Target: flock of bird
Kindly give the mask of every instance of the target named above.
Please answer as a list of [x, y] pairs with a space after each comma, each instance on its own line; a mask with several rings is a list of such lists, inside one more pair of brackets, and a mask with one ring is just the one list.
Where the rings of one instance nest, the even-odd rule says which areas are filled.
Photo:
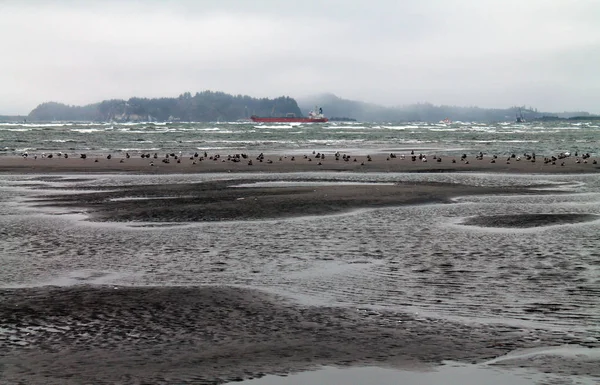
[[[250, 159], [249, 155], [245, 153], [240, 153], [232, 154], [222, 157], [218, 154], [210, 155], [205, 151], [201, 153], [196, 152], [188, 157], [195, 164], [204, 161], [216, 161], [238, 163], [244, 161], [250, 166], [254, 164], [253, 161], [264, 162], [270, 164], [274, 161], [266, 157], [262, 152], [254, 159]], [[142, 152], [139, 156], [143, 159], [150, 159], [149, 166], [155, 166], [156, 160], [167, 164], [172, 162], [181, 163], [183, 156], [181, 150], [177, 153], [172, 152], [167, 153], [163, 156], [159, 156], [156, 152], [152, 155], [146, 152]], [[571, 152], [563, 152], [549, 157], [544, 157], [544, 164], [556, 165], [559, 160], [561, 166], [565, 166], [565, 159], [572, 157]], [[525, 153], [521, 156], [513, 153], [506, 158], [506, 164], [521, 161], [536, 162], [536, 153]], [[428, 158], [426, 154], [420, 153], [418, 155], [412, 150], [409, 155], [400, 154], [399, 158], [403, 160], [409, 157], [412, 162], [427, 162]], [[335, 161], [352, 162], [358, 162], [358, 158], [338, 151], [333, 154]], [[317, 165], [321, 165], [325, 158], [325, 154], [320, 152], [313, 151], [312, 155], [303, 155], [303, 159], [310, 162], [314, 159], [318, 162]], [[581, 154], [574, 152], [575, 163], [587, 163], [591, 156], [588, 152]], [[59, 153], [40, 154], [40, 158], [70, 158], [68, 153], [57, 152]], [[459, 158], [460, 162], [465, 164], [469, 164], [469, 156], [463, 153]], [[398, 158], [395, 152], [385, 156], [387, 161]], [[365, 161], [370, 162], [374, 160], [370, 155], [366, 155], [365, 160], [361, 161], [361, 165], [365, 165]], [[439, 163], [442, 163], [442, 157], [437, 155], [433, 155], [432, 160]], [[126, 158], [130, 160], [131, 156], [127, 151], [124, 158], [119, 159], [119, 163], [124, 163]], [[483, 152], [479, 152], [474, 158], [477, 160], [484, 160], [484, 156]], [[498, 155], [492, 155], [489, 163], [496, 163], [498, 159]], [[84, 153], [79, 153], [79, 159], [87, 159], [88, 155]], [[289, 156], [279, 156], [280, 163]], [[113, 155], [109, 154], [104, 157], [108, 160], [112, 159]], [[21, 156], [28, 159], [29, 155], [26, 151]], [[451, 163], [457, 163], [457, 159], [452, 156]], [[295, 155], [288, 158], [292, 161], [296, 160]], [[597, 160], [593, 159], [591, 164], [597, 164]], [[39, 155], [35, 154], [32, 158], [37, 159]], [[98, 156], [93, 162], [99, 162]]]

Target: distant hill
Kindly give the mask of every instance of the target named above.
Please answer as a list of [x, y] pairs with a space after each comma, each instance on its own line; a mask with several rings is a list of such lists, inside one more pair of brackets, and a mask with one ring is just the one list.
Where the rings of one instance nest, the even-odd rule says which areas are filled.
[[11, 123], [16, 122], [23, 122], [26, 118], [27, 120], [27, 116], [15, 115], [0, 115], [0, 122], [4, 123], [5, 122]]
[[127, 100], [115, 99], [82, 106], [72, 106], [55, 102], [49, 102], [41, 104], [31, 111], [27, 118], [30, 121], [114, 121], [118, 122], [135, 121], [233, 121], [249, 117], [254, 114], [262, 116], [284, 116], [288, 113], [293, 113], [300, 117], [302, 114], [295, 100], [286, 96], [271, 99], [265, 98], [255, 98], [243, 95], [232, 95], [221, 92], [206, 91], [194, 94], [187, 92], [176, 98], [155, 98], [151, 99], [134, 97]]
[[586, 112], [575, 112], [553, 113], [539, 112], [533, 108], [517, 107], [512, 107], [504, 109], [489, 109], [476, 107], [438, 106], [428, 103], [421, 103], [403, 106], [387, 107], [375, 104], [352, 100], [344, 99], [332, 94], [321, 94], [308, 97], [298, 98], [298, 102], [303, 111], [309, 111], [316, 105], [322, 107], [326, 116], [344, 117], [369, 122], [407, 122], [411, 121], [438, 122], [447, 118], [453, 121], [470, 121], [487, 122], [510, 121], [515, 120], [520, 111], [525, 120], [533, 120], [548, 116], [559, 118], [585, 117], [590, 115]]
[[176, 98], [140, 98], [134, 97], [127, 100], [118, 99], [108, 100], [83, 106], [72, 106], [55, 102], [49, 102], [38, 105], [27, 117], [0, 116], [0, 120], [11, 121], [96, 121], [113, 121], [117, 122], [144, 121], [234, 121], [255, 115], [264, 116], [284, 116], [290, 112], [298, 116], [306, 115], [316, 105], [322, 108], [325, 115], [334, 121], [395, 122], [421, 121], [426, 122], [438, 122], [447, 118], [452, 121], [469, 121], [486, 122], [513, 121], [520, 113], [525, 120], [598, 119], [586, 112], [569, 112], [557, 113], [539, 112], [531, 107], [513, 107], [502, 109], [489, 109], [476, 107], [438, 106], [428, 103], [423, 103], [401, 106], [388, 107], [366, 102], [344, 99], [332, 94], [323, 94], [296, 99], [286, 96], [271, 99], [267, 98], [256, 98], [244, 95], [233, 95], [221, 92], [205, 91], [193, 95], [187, 91]]

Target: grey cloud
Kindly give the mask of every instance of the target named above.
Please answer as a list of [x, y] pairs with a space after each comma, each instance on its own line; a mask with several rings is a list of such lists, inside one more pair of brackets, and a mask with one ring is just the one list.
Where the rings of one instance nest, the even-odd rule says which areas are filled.
[[232, 1], [36, 1], [0, 1], [0, 28], [5, 56], [0, 62], [0, 113], [26, 113], [40, 102], [51, 100], [80, 104], [111, 98], [175, 96], [182, 92], [208, 89], [259, 96], [298, 96], [330, 91], [341, 96], [392, 105], [426, 101], [441, 104], [504, 107], [515, 104], [528, 104], [543, 110], [566, 110], [581, 109], [600, 112], [595, 102], [600, 96], [600, 81], [595, 75], [600, 56], [600, 3], [593, 1], [530, 0], [480, 1], [455, 0], [387, 1]]

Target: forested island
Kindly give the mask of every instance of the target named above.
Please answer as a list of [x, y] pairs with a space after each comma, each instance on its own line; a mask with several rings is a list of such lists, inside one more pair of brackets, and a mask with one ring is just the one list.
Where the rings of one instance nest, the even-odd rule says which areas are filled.
[[[515, 121], [518, 116], [524, 121], [579, 120], [595, 120], [600, 118], [583, 111], [557, 113], [541, 112], [532, 107], [517, 106], [501, 109], [482, 108], [478, 107], [438, 106], [428, 103], [422, 103], [391, 107], [340, 98], [332, 94], [324, 94], [296, 99], [286, 96], [274, 98], [256, 98], [245, 95], [233, 95], [222, 92], [204, 91], [192, 95], [189, 91], [173, 98], [145, 98], [133, 97], [127, 100], [113, 99], [83, 106], [73, 106], [55, 102], [49, 102], [38, 105], [27, 117], [17, 117], [19, 121], [47, 121], [135, 122], [146, 121], [169, 122], [198, 122], [247, 120], [252, 115], [278, 117], [291, 113], [297, 116], [306, 116], [316, 105], [323, 108], [324, 113], [331, 121], [350, 122], [358, 121], [367, 122], [438, 122], [446, 119], [450, 121], [483, 122]], [[15, 121], [16, 117], [6, 117], [10, 120]]]
[[28, 115], [27, 119], [31, 121], [112, 121], [116, 122], [145, 121], [234, 121], [241, 119], [248, 118], [252, 115], [267, 116], [284, 116], [288, 113], [293, 113], [300, 117], [301, 111], [294, 99], [284, 96], [272, 99], [266, 98], [255, 98], [244, 95], [232, 95], [222, 92], [205, 91], [192, 95], [189, 91], [176, 98], [142, 98], [134, 97], [127, 100], [115, 99], [82, 106], [71, 106], [60, 103], [52, 102], [43, 103], [38, 106]]

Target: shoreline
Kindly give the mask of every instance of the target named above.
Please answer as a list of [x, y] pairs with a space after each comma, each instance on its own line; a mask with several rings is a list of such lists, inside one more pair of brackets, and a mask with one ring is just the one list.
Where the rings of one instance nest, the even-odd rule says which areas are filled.
[[543, 157], [538, 157], [535, 162], [524, 158], [520, 160], [513, 158], [495, 159], [489, 155], [478, 159], [474, 156], [468, 156], [464, 161], [457, 157], [442, 156], [435, 159], [429, 155], [426, 162], [417, 158], [413, 161], [410, 154], [396, 154], [395, 159], [385, 154], [349, 156], [350, 160], [336, 159], [333, 154], [326, 154], [323, 160], [311, 152], [300, 155], [265, 154], [259, 159], [260, 153], [248, 153], [246, 158], [228, 158], [228, 155], [210, 154], [205, 158], [201, 156], [185, 155], [177, 158], [169, 157], [169, 163], [164, 162], [166, 156], [143, 158], [139, 155], [128, 158], [124, 155], [107, 157], [67, 158], [55, 156], [51, 158], [45, 157], [0, 156], [0, 174], [65, 173], [139, 173], [149, 174], [198, 173], [217, 173], [272, 172], [276, 173], [293, 172], [340, 171], [351, 172], [403, 172], [418, 173], [441, 172], [469, 172], [555, 174], [600, 173], [599, 158], [592, 157], [587, 159], [571, 156], [551, 162], [545, 162]]

